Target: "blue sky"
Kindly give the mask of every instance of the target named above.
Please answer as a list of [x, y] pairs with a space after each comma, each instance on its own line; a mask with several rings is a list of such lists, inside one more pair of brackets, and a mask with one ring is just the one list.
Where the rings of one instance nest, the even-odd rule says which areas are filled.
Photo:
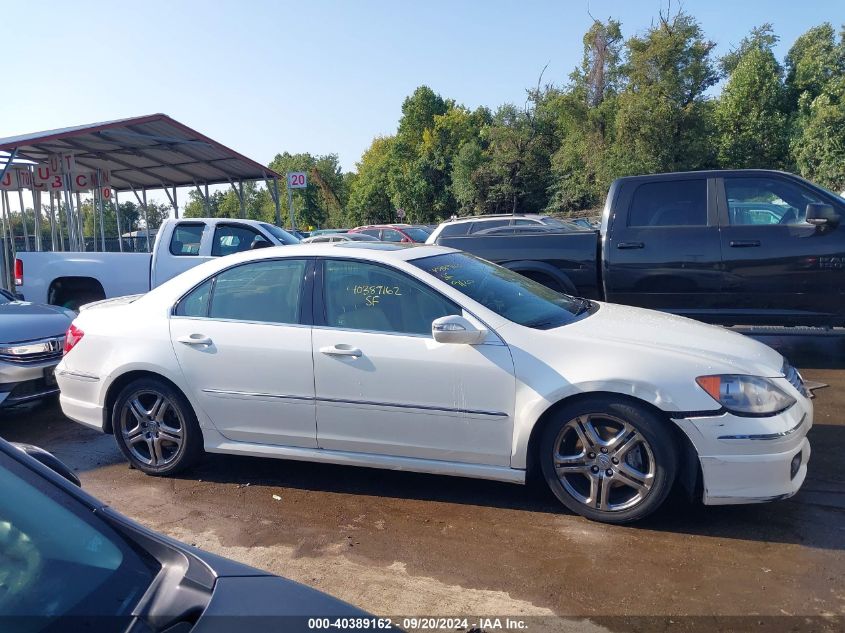
[[[195, 0], [96, 2], [6, 2], [0, 12], [0, 39], [5, 57], [0, 105], [0, 137], [41, 130], [162, 111], [265, 164], [281, 151], [339, 154], [344, 169], [351, 169], [375, 136], [394, 132], [403, 99], [422, 83], [470, 107], [524, 101], [525, 88], [535, 84], [542, 67], [548, 63], [545, 79], [562, 83], [581, 57], [581, 37], [594, 17], [620, 19], [626, 37], [646, 29], [667, 1], [577, 0], [564, 1], [430, 0], [422, 2], [367, 0], [352, 1], [303, 0], [299, 2]], [[845, 20], [841, 1], [743, 0], [685, 0], [683, 7], [697, 17], [722, 54], [754, 26], [769, 20], [782, 39], [778, 52], [781, 58], [797, 35], [820, 22]]]

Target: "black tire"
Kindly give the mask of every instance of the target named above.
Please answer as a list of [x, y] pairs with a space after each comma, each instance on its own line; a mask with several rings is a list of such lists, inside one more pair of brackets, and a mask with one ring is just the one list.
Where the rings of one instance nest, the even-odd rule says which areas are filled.
[[596, 396], [563, 406], [543, 430], [538, 447], [538, 458], [546, 482], [554, 494], [567, 508], [591, 520], [617, 524], [633, 522], [644, 518], [659, 508], [671, 490], [677, 473], [678, 449], [667, 422], [649, 409], [625, 399], [608, 396]]
[[203, 443], [202, 434], [192, 407], [183, 394], [164, 380], [150, 377], [136, 380], [125, 386], [118, 395], [112, 413], [112, 426], [117, 445], [133, 467], [149, 475], [168, 476], [186, 470], [195, 464], [203, 454]]

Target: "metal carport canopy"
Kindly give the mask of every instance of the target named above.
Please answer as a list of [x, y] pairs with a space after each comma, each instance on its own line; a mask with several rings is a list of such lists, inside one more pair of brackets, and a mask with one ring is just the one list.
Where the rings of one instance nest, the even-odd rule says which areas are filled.
[[162, 113], [151, 115], [53, 130], [0, 139], [0, 151], [11, 152], [17, 149], [17, 158], [45, 164], [50, 154], [73, 154], [78, 170], [110, 171], [112, 188], [119, 191], [189, 186], [204, 184], [232, 184], [236, 181], [284, 178], [279, 174]]

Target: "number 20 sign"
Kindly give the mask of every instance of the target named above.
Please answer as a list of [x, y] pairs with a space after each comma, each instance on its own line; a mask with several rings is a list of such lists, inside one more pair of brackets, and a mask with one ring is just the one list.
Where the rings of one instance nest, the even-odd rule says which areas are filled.
[[288, 187], [292, 189], [295, 188], [307, 188], [307, 177], [306, 172], [289, 172], [287, 175]]

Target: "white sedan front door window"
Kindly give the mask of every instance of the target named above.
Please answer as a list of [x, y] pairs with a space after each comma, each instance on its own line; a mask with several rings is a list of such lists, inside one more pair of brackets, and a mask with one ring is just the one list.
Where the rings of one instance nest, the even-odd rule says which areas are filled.
[[355, 260], [325, 260], [322, 278], [325, 291], [318, 299], [313, 336], [318, 437], [320, 448], [386, 455], [505, 466], [510, 465], [515, 384], [510, 350], [491, 333], [488, 343], [473, 345], [436, 343], [431, 336], [431, 321], [449, 314], [462, 314], [461, 308], [421, 282], [391, 267]]

